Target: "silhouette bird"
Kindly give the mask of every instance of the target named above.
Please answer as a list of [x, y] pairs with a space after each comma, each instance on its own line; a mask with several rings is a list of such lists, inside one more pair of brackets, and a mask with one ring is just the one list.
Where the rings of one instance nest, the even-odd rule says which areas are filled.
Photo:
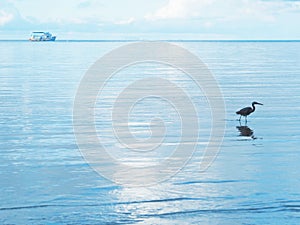
[[254, 112], [255, 111], [255, 107], [256, 103], [258, 105], [263, 105], [262, 103], [254, 102], [252, 102], [252, 107], [246, 107], [236, 112], [236, 114], [240, 115], [239, 121], [240, 121], [242, 116], [246, 117], [245, 118], [246, 123], [247, 121], [247, 116]]

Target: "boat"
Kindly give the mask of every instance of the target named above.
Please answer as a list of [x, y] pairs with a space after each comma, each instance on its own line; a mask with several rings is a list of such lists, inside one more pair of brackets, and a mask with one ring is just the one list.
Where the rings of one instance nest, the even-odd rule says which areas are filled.
[[31, 41], [55, 41], [56, 37], [57, 36], [52, 36], [52, 34], [48, 32], [32, 32], [31, 37], [28, 39]]

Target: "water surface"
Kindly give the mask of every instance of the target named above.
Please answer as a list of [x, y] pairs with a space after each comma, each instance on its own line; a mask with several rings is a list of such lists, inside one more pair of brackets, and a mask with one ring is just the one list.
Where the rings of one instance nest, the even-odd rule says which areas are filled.
[[[300, 185], [299, 170], [300, 153], [298, 148], [300, 135], [300, 42], [181, 42], [175, 43], [188, 49], [202, 59], [213, 73], [221, 88], [226, 106], [226, 130], [223, 143], [218, 156], [209, 169], [203, 173], [199, 173], [199, 164], [210, 130], [210, 110], [205, 97], [183, 73], [155, 64], [141, 64], [123, 71], [109, 84], [104, 94], [107, 98], [98, 100], [96, 114], [96, 127], [103, 141], [123, 163], [138, 163], [131, 157], [126, 157], [119, 154], [116, 141], [112, 138], [109, 109], [113, 106], [109, 98], [117, 97], [119, 89], [135, 78], [147, 76], [162, 76], [174, 80], [189, 93], [199, 113], [200, 131], [199, 147], [194, 156], [184, 169], [169, 180], [154, 186], [130, 188], [118, 185], [98, 175], [82, 158], [74, 137], [72, 123], [72, 114], [74, 97], [80, 81], [88, 68], [99, 58], [116, 47], [126, 44], [121, 42], [59, 42], [47, 43], [13, 42], [0, 42], [0, 188], [0, 224], [300, 224]], [[161, 162], [180, 137], [178, 114], [165, 101], [159, 101], [153, 106], [153, 100], [149, 99], [134, 108], [131, 124], [133, 133], [138, 137], [149, 136], [148, 123], [150, 118], [158, 116], [166, 121], [168, 134], [165, 145], [162, 145], [160, 153], [151, 155], [150, 161]], [[235, 110], [249, 105], [253, 101], [263, 102], [264, 106], [258, 106], [256, 112], [248, 118], [248, 123], [236, 121]]]

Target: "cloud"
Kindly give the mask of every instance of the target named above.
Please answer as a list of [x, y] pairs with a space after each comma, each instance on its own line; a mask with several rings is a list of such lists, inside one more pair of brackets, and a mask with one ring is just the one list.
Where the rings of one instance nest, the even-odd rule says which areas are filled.
[[[298, 28], [298, 22], [300, 19], [300, 0], [196, 0], [161, 0], [143, 1], [137, 0], [123, 1], [113, 0], [109, 1], [97, 0], [53, 0], [49, 2], [37, 2], [34, 0], [22, 1], [24, 0], [0, 0], [0, 23], [1, 31], [9, 32], [20, 31], [24, 33], [34, 30], [48, 30], [56, 34], [61, 37], [68, 32], [77, 32], [83, 35], [90, 33], [100, 33], [99, 38], [110, 33], [129, 34], [159, 34], [160, 38], [164, 35], [183, 34], [189, 34], [196, 37], [206, 37], [206, 34], [214, 35], [214, 37], [232, 37], [243, 38], [260, 37], [260, 35], [275, 37], [273, 34], [285, 34], [296, 39], [300, 39], [300, 32]], [[60, 7], [53, 9], [61, 1]]]
[[87, 8], [91, 6], [92, 5], [91, 1], [87, 0], [84, 0], [82, 1], [77, 4], [77, 8], [83, 9], [81, 8]]
[[125, 20], [121, 20], [117, 22], [115, 22], [115, 24], [120, 25], [124, 25], [133, 24], [131, 23], [135, 22], [135, 18], [134, 17], [130, 17], [130, 18]]
[[147, 13], [145, 19], [150, 26], [146, 26], [157, 31], [175, 33], [188, 33], [201, 34], [212, 33], [232, 36], [243, 39], [278, 38], [276, 39], [291, 37], [298, 40], [300, 37], [300, 32], [297, 24], [300, 19], [300, 0], [296, 1], [290, 0], [206, 0], [168, 0], [165, 4], [154, 10]]
[[152, 12], [145, 15], [145, 19], [149, 21], [180, 19], [196, 19], [205, 20], [209, 19], [209, 21], [204, 21], [204, 23], [210, 22], [210, 24], [221, 21], [225, 21], [236, 20], [238, 23], [240, 20], [251, 19], [256, 21], [260, 20], [266, 22], [273, 22], [276, 20], [275, 16], [282, 12], [289, 11], [296, 11], [300, 12], [300, 0], [229, 0], [225, 1], [221, 0], [169, 0], [165, 5]]
[[0, 10], [0, 26], [2, 26], [13, 20], [14, 17], [13, 14], [5, 12], [4, 10]]
[[200, 0], [202, 1], [196, 0], [169, 0], [167, 4], [159, 9], [152, 13], [147, 14], [144, 19], [151, 20], [168, 19], [185, 18], [197, 16], [199, 14], [199, 10], [207, 5], [211, 4], [215, 0]]
[[169, 0], [165, 5], [157, 9], [153, 12], [148, 13], [145, 17], [146, 21], [155, 22], [160, 26], [166, 23], [166, 27], [180, 31], [180, 25], [182, 30], [186, 32], [189, 28], [193, 32], [201, 30], [201, 31], [209, 29], [212, 31], [216, 27], [240, 27], [244, 28], [244, 25], [266, 23], [272, 23], [275, 21], [275, 17], [269, 9], [269, 5], [261, 0], [229, 0], [225, 1], [219, 0]]

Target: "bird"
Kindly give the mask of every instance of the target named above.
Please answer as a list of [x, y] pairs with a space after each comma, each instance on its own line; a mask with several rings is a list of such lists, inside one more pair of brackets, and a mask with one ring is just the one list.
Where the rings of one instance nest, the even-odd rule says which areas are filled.
[[245, 122], [247, 122], [247, 116], [254, 112], [255, 110], [255, 105], [264, 105], [261, 103], [257, 102], [253, 101], [255, 102], [252, 102], [252, 107], [246, 107], [236, 112], [236, 114], [240, 115], [239, 121], [240, 121], [242, 116], [246, 117], [245, 118]]

